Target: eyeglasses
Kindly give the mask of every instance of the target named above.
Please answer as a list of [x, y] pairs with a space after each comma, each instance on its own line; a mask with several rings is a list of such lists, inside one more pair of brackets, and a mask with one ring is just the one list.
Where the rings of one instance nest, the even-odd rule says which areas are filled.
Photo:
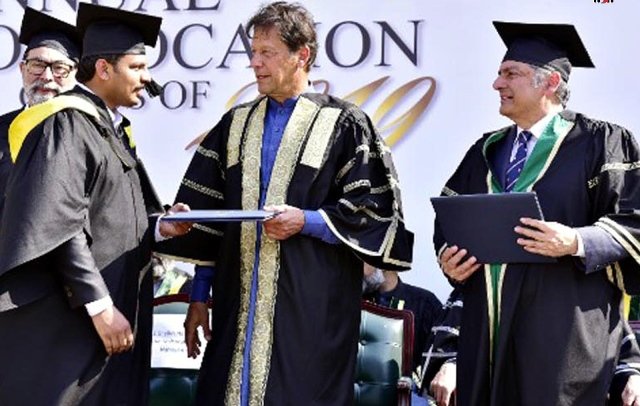
[[54, 77], [61, 78], [66, 78], [71, 72], [74, 68], [74, 66], [68, 64], [60, 61], [48, 62], [43, 61], [39, 59], [30, 59], [24, 60], [28, 73], [34, 75], [38, 76], [44, 73], [47, 68], [50, 68], [52, 73]]

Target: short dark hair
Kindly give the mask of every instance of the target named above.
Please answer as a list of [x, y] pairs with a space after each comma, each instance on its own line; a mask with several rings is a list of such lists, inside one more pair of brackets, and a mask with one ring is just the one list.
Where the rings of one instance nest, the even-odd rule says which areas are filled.
[[85, 83], [91, 80], [94, 76], [96, 72], [95, 67], [96, 62], [100, 59], [104, 59], [111, 65], [115, 66], [118, 62], [124, 55], [122, 54], [107, 54], [103, 55], [99, 55], [84, 57], [81, 58], [76, 75], [76, 80], [81, 83]]
[[310, 50], [310, 56], [304, 69], [308, 72], [315, 61], [318, 49], [317, 35], [313, 18], [310, 12], [299, 3], [290, 3], [283, 1], [278, 1], [262, 6], [258, 11], [247, 23], [247, 32], [255, 31], [256, 28], [263, 29], [277, 28], [280, 34], [280, 38], [287, 46], [290, 52], [298, 51], [302, 46], [308, 46]]

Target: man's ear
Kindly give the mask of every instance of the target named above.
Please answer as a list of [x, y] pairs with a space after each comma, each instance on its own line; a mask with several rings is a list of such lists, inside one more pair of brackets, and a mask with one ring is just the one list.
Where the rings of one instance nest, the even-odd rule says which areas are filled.
[[300, 67], [303, 68], [306, 66], [309, 60], [310, 56], [310, 50], [308, 46], [302, 46], [297, 52], [299, 60], [298, 62]]
[[111, 73], [112, 66], [104, 59], [98, 59], [95, 63], [96, 76], [102, 80], [109, 80]]
[[560, 84], [561, 80], [561, 76], [559, 72], [558, 72], [553, 71], [549, 76], [547, 82], [547, 90], [552, 94], [554, 94]]

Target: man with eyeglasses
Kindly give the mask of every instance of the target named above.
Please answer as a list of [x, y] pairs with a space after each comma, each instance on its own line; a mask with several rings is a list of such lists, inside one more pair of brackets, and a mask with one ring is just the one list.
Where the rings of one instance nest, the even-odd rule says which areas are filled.
[[[75, 75], [76, 68], [80, 55], [79, 37], [74, 26], [27, 7], [23, 17], [19, 39], [20, 43], [27, 46], [20, 67], [23, 84], [24, 100], [27, 107], [42, 103], [63, 92], [70, 89], [76, 84]], [[24, 108], [20, 108], [0, 116], [0, 202], [2, 201], [11, 166], [11, 161], [8, 142], [8, 132], [11, 122]]]

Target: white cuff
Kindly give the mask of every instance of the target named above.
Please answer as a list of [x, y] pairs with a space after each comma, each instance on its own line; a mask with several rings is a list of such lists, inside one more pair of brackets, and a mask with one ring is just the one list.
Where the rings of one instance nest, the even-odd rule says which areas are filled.
[[113, 302], [110, 296], [107, 296], [89, 303], [85, 304], [85, 307], [90, 317], [92, 317], [113, 306]]
[[168, 239], [172, 237], [164, 237], [160, 232], [160, 226], [161, 220], [164, 215], [164, 214], [158, 217], [157, 221], [156, 221], [154, 234], [156, 242], [160, 242]]
[[584, 243], [582, 238], [579, 232], [576, 230], [577, 246], [578, 244], [577, 252], [572, 255], [578, 257], [582, 258], [585, 258], [585, 252]]

